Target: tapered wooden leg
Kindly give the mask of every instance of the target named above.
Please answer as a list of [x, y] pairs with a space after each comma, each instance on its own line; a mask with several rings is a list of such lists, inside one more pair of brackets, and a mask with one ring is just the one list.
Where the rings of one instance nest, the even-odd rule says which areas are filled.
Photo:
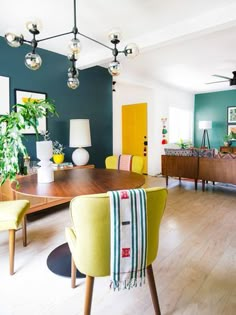
[[197, 190], [197, 184], [198, 180], [196, 178], [195, 180], [195, 190]]
[[154, 308], [155, 312], [156, 315], [161, 315], [161, 313], [158, 298], [155, 282], [152, 266], [153, 265], [149, 265], [147, 268], [147, 273], [149, 286], [151, 295]]
[[14, 263], [15, 247], [15, 231], [16, 230], [12, 229], [10, 230], [9, 231], [9, 261], [10, 271], [10, 275], [13, 275], [14, 273]]
[[74, 260], [71, 254], [71, 287], [74, 288], [76, 287], [76, 266], [74, 262]]
[[22, 232], [23, 242], [23, 246], [27, 246], [27, 234], [26, 219], [26, 214], [23, 218], [22, 225]]
[[168, 187], [168, 176], [166, 176], [166, 187]]
[[86, 285], [85, 300], [84, 315], [90, 315], [92, 302], [93, 287], [94, 283], [94, 277], [88, 276], [87, 274], [86, 279]]

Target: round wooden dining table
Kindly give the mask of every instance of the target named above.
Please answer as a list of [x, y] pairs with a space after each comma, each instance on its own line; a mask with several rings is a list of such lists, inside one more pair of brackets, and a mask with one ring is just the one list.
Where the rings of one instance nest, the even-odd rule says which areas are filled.
[[[108, 191], [114, 190], [131, 189], [141, 187], [145, 182], [145, 177], [137, 173], [126, 171], [106, 169], [92, 168], [72, 169], [60, 170], [54, 172], [54, 181], [50, 183], [38, 183], [37, 178], [37, 174], [33, 174], [29, 176], [22, 177], [18, 179], [19, 187], [13, 182], [12, 187], [13, 191], [28, 195], [47, 197], [60, 197], [69, 201], [75, 197], [81, 195], [104, 193]], [[47, 260], [47, 264], [50, 270], [55, 273], [64, 276], [70, 277], [71, 259], [71, 255], [67, 243], [65, 243], [54, 249], [49, 255]], [[77, 271], [77, 277], [82, 277], [84, 276]]]
[[54, 181], [49, 183], [38, 183], [37, 178], [37, 174], [33, 174], [29, 176], [24, 176], [18, 179], [19, 185], [18, 189], [15, 182], [11, 185], [14, 191], [29, 195], [48, 197], [59, 197], [71, 199], [79, 195], [95, 194], [100, 193], [104, 193], [111, 190], [130, 189], [140, 187], [145, 183], [145, 177], [137, 173], [118, 170], [105, 169], [89, 168], [75, 169], [70, 169], [54, 171]]

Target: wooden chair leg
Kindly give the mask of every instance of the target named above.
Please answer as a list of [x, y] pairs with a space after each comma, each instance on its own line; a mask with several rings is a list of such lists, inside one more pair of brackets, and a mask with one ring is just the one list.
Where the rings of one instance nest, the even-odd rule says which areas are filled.
[[94, 283], [94, 277], [88, 276], [87, 274], [86, 279], [86, 287], [85, 298], [84, 315], [90, 315], [92, 302], [93, 287]]
[[151, 295], [154, 308], [155, 312], [156, 315], [161, 315], [161, 313], [158, 298], [155, 282], [152, 266], [153, 265], [149, 265], [147, 268], [147, 273], [149, 286]]
[[9, 261], [10, 271], [10, 275], [13, 275], [14, 273], [14, 264], [15, 248], [15, 231], [16, 230], [12, 229], [10, 230], [9, 231]]
[[74, 260], [71, 254], [71, 287], [74, 288], [76, 287], [76, 266], [74, 262]]
[[27, 246], [27, 233], [26, 218], [26, 214], [23, 218], [22, 225], [22, 229], [23, 245], [24, 247]]

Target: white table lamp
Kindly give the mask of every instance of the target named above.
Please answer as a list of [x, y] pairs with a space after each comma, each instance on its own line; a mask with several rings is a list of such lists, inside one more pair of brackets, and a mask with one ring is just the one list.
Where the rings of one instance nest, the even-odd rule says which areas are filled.
[[90, 129], [89, 119], [71, 119], [70, 122], [70, 147], [76, 147], [77, 149], [73, 152], [72, 156], [72, 160], [75, 165], [85, 165], [88, 163], [89, 159], [89, 155], [88, 151], [83, 148], [91, 146], [91, 142]]
[[203, 133], [201, 147], [206, 147], [206, 143], [208, 142], [208, 148], [210, 148], [210, 144], [208, 132], [209, 131], [207, 130], [212, 128], [212, 121], [199, 121], [199, 129], [203, 129], [204, 130]]

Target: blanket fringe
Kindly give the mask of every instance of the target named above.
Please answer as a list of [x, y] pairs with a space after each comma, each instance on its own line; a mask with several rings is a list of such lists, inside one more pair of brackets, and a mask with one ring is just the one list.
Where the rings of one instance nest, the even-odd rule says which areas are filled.
[[111, 280], [110, 283], [110, 289], [113, 289], [113, 291], [119, 290], [118, 291], [126, 289], [130, 289], [138, 286], [138, 284], [141, 288], [141, 286], [146, 284], [145, 279], [145, 277], [143, 277], [143, 278], [120, 281]]

